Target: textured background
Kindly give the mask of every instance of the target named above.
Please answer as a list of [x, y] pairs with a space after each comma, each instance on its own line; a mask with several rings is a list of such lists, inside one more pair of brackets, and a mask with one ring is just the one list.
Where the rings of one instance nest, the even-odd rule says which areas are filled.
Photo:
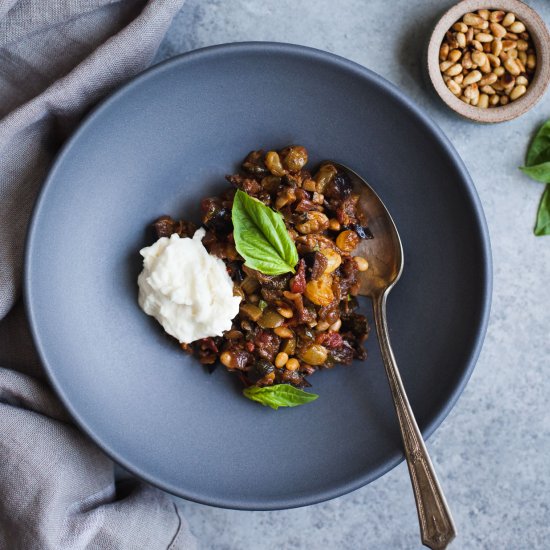
[[[494, 292], [492, 313], [486, 343], [470, 383], [453, 411], [427, 443], [455, 517], [460, 536], [451, 547], [458, 549], [547, 549], [550, 538], [550, 288], [550, 237], [533, 237], [532, 230], [542, 186], [518, 172], [531, 134], [550, 114], [550, 94], [521, 119], [497, 126], [481, 126], [458, 119], [423, 84], [422, 52], [435, 16], [454, 2], [435, 0], [372, 0], [268, 1], [250, 0], [189, 0], [173, 24], [159, 52], [158, 60], [189, 50], [218, 43], [252, 40], [291, 42], [327, 50], [360, 63], [389, 79], [425, 109], [448, 135], [470, 171], [485, 209], [492, 241], [494, 268]], [[187, 519], [207, 550], [357, 549], [392, 550], [420, 548], [416, 513], [406, 467], [404, 463], [381, 479], [351, 494], [320, 505], [282, 512], [247, 512], [223, 510], [182, 501]], [[550, 25], [550, 1], [534, 0], [528, 2]]]

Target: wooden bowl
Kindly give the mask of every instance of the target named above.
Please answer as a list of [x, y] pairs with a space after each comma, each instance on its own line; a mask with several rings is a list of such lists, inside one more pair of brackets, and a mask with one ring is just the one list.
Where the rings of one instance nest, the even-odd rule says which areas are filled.
[[[430, 38], [427, 54], [427, 61], [429, 77], [437, 93], [446, 104], [457, 113], [469, 119], [484, 123], [494, 123], [507, 121], [520, 116], [533, 107], [544, 95], [550, 81], [550, 35], [541, 17], [531, 8], [519, 0], [462, 0], [447, 11], [439, 20]], [[525, 25], [533, 41], [537, 57], [537, 64], [534, 76], [526, 92], [522, 97], [503, 106], [488, 108], [484, 109], [469, 105], [463, 102], [450, 91], [444, 81], [439, 68], [439, 50], [447, 30], [465, 14], [469, 12], [475, 12], [480, 9], [501, 10], [514, 13]]]

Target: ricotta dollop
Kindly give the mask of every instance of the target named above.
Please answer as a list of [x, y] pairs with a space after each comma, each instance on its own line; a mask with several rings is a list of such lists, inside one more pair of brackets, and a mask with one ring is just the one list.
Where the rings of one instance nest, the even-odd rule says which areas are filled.
[[202, 228], [197, 230], [192, 238], [181, 238], [176, 234], [158, 239], [153, 245], [141, 249], [140, 253], [144, 258], [143, 269], [138, 278], [140, 307], [159, 322], [167, 333], [178, 339], [180, 343], [189, 343], [206, 337], [221, 336], [223, 332], [230, 329], [232, 320], [238, 313], [241, 298], [233, 295], [233, 283], [222, 260], [209, 254], [201, 241], [206, 232]]

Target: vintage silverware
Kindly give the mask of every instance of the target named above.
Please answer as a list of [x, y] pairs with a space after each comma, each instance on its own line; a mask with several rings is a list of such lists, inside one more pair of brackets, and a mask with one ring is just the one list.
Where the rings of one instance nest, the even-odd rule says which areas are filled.
[[361, 280], [360, 294], [370, 297], [372, 301], [376, 328], [382, 356], [401, 431], [406, 459], [411, 479], [419, 519], [422, 543], [433, 550], [444, 550], [456, 535], [455, 526], [450, 512], [407, 397], [390, 344], [386, 316], [386, 302], [388, 294], [400, 277], [403, 269], [403, 252], [401, 240], [393, 220], [383, 202], [363, 178], [347, 167], [329, 160], [340, 171], [345, 172], [351, 179], [357, 192], [360, 193], [360, 207], [367, 217], [369, 228], [375, 238], [361, 241], [355, 252], [369, 260], [369, 270], [360, 273]]

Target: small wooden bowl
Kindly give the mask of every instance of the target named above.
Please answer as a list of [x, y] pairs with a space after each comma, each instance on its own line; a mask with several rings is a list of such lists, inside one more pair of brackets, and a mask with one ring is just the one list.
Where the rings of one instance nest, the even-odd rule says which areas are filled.
[[[550, 82], [550, 35], [541, 17], [531, 8], [519, 0], [462, 0], [447, 11], [440, 19], [434, 29], [429, 42], [427, 54], [427, 61], [429, 77], [437, 93], [446, 104], [457, 113], [467, 118], [478, 122], [489, 123], [503, 122], [520, 116], [533, 107], [543, 96]], [[480, 9], [501, 10], [514, 13], [525, 25], [532, 38], [535, 47], [537, 58], [537, 64], [534, 76], [526, 92], [522, 97], [503, 106], [488, 108], [484, 109], [469, 105], [457, 98], [448, 88], [444, 81], [439, 68], [439, 50], [447, 30], [465, 14], [469, 12], [475, 12]]]

